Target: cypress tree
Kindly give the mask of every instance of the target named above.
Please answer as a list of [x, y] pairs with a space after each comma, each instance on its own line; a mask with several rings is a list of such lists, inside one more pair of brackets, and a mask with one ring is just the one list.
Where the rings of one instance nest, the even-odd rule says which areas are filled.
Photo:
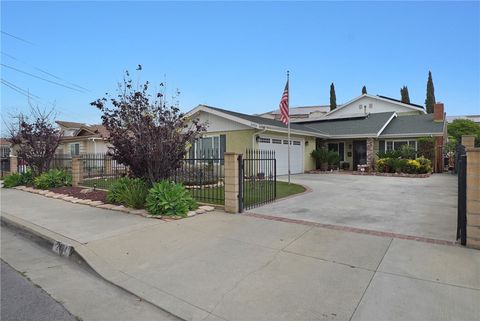
[[331, 111], [335, 109], [337, 106], [336, 101], [336, 97], [334, 84], [332, 81], [330, 88], [330, 109]]
[[426, 95], [425, 105], [427, 114], [428, 113], [433, 113], [435, 103], [436, 103], [434, 91], [434, 87], [432, 77], [431, 71], [429, 71], [427, 84]]
[[408, 88], [407, 86], [403, 86], [400, 90], [401, 96], [401, 101], [404, 103], [410, 104], [410, 100], [409, 95]]
[[367, 94], [367, 90], [365, 84], [362, 88], [362, 95], [365, 94]]

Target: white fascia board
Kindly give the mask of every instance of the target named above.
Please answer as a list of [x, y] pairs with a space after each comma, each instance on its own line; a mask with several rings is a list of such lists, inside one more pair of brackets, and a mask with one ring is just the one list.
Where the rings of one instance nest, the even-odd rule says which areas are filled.
[[422, 137], [439, 136], [443, 136], [443, 131], [442, 133], [438, 132], [434, 133], [417, 133], [399, 134], [394, 134], [380, 135], [379, 138], [389, 138], [408, 137]]
[[377, 134], [375, 133], [371, 133], [369, 134], [365, 134], [357, 135], [359, 134], [343, 135], [331, 135], [327, 138], [338, 139], [346, 139], [365, 138], [373, 138], [377, 137]]
[[[293, 130], [291, 129], [290, 131], [292, 135], [293, 134], [304, 136], [308, 136], [322, 138], [329, 138], [330, 136], [312, 132], [306, 131], [297, 130]], [[275, 127], [263, 126], [261, 128], [266, 130], [269, 131], [285, 133], [288, 133], [288, 129], [279, 127]]]
[[392, 115], [382, 127], [377, 134], [376, 137], [380, 136], [380, 135], [385, 129], [392, 120], [396, 117], [397, 117], [397, 114], [394, 112]]
[[200, 105], [195, 108], [187, 113], [185, 116], [187, 117], [191, 117], [195, 114], [202, 111], [205, 112], [233, 121], [250, 127], [258, 129], [262, 127], [257, 123], [246, 120], [217, 110], [209, 108], [209, 107], [204, 105]]

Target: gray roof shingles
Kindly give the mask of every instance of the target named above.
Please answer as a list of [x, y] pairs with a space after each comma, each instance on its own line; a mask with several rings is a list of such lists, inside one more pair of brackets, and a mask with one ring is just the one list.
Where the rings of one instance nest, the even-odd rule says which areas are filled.
[[361, 118], [356, 117], [351, 119], [347, 118], [335, 119], [324, 121], [305, 123], [303, 125], [309, 128], [320, 130], [334, 136], [343, 136], [357, 135], [361, 136], [366, 135], [376, 135], [393, 115], [393, 112], [386, 112], [384, 113], [379, 113], [369, 114]]
[[437, 122], [433, 120], [433, 114], [424, 114], [422, 115], [417, 115], [399, 116], [393, 119], [391, 123], [387, 126], [380, 136], [392, 135], [411, 134], [443, 134], [444, 126], [444, 122]]
[[[385, 112], [383, 113], [372, 113], [362, 117], [322, 120], [305, 122], [291, 123], [291, 129], [308, 132], [315, 134], [334, 136], [376, 136], [377, 134], [392, 116], [395, 112]], [[443, 133], [444, 122], [437, 122], [433, 121], [433, 114], [425, 114], [421, 115], [416, 115], [400, 116], [394, 117], [382, 132], [380, 137], [387, 135], [414, 134], [439, 134]], [[258, 124], [268, 126], [274, 126], [282, 128], [288, 128], [283, 123], [277, 120], [265, 118], [258, 116], [249, 115], [228, 110], [209, 106], [206, 107]]]

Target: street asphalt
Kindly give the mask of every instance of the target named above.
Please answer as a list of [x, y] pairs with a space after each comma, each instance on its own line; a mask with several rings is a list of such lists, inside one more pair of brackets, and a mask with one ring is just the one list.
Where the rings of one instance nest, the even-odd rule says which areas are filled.
[[2, 260], [1, 263], [1, 310], [0, 319], [4, 321], [76, 321], [75, 317], [70, 314], [60, 303], [56, 301], [47, 293], [11, 267]]

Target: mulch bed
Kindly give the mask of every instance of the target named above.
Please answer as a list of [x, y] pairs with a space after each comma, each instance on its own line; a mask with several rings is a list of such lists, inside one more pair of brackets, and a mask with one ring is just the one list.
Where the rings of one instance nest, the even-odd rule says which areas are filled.
[[[101, 201], [105, 203], [107, 203], [106, 197], [107, 193], [106, 191], [101, 190], [97, 190], [93, 191], [93, 189], [79, 187], [67, 186], [65, 187], [53, 188], [49, 189], [50, 191], [61, 194], [64, 194], [81, 199], [88, 199], [94, 201]], [[84, 193], [80, 192], [83, 190], [89, 190], [88, 192]]]

